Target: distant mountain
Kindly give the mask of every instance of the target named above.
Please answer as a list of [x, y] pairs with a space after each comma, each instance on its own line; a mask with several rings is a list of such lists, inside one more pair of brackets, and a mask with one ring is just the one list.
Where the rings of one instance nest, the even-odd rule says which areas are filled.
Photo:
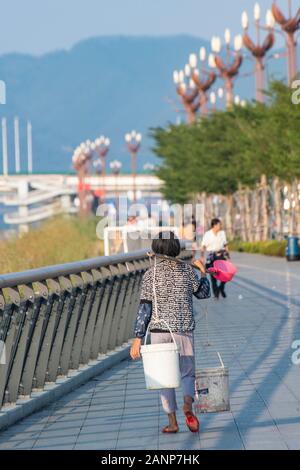
[[[185, 115], [176, 113], [176, 108], [180, 107], [172, 81], [173, 70], [184, 66], [190, 52], [197, 52], [201, 46], [209, 47], [208, 43], [199, 38], [186, 36], [156, 37], [104, 37], [88, 39], [77, 44], [70, 51], [58, 51], [38, 57], [18, 54], [3, 55], [0, 59], [0, 79], [5, 81], [7, 86], [7, 104], [0, 107], [0, 117], [7, 116], [8, 122], [10, 171], [13, 171], [13, 117], [19, 116], [21, 125], [22, 159], [23, 170], [25, 170], [26, 149], [25, 126], [27, 118], [32, 121], [33, 131], [34, 171], [46, 172], [51, 171], [62, 172], [71, 171], [72, 149], [83, 140], [95, 138], [101, 134], [111, 137], [112, 144], [108, 160], [119, 159], [123, 162], [123, 170], [128, 171], [130, 167], [128, 155], [124, 142], [124, 134], [134, 128], [143, 133], [144, 139], [139, 158], [139, 170], [146, 161], [154, 161], [155, 158], [151, 152], [151, 142], [147, 135], [150, 127], [165, 124], [169, 121], [175, 122], [179, 115], [183, 120]], [[254, 81], [253, 76], [237, 80], [236, 91], [243, 98], [252, 98], [254, 94]], [[284, 77], [286, 69], [282, 60], [277, 60], [268, 66], [268, 73], [280, 78]]]

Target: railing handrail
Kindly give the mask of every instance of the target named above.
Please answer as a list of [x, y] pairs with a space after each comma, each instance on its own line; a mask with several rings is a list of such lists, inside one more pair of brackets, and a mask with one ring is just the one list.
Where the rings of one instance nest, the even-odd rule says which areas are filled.
[[143, 249], [125, 254], [125, 253], [108, 256], [101, 256], [84, 260], [32, 269], [20, 272], [17, 272], [0, 275], [0, 288], [11, 287], [18, 285], [39, 281], [47, 279], [52, 279], [61, 276], [65, 276], [103, 267], [110, 265], [114, 265], [144, 259], [147, 255], [148, 250]]
[[[126, 345], [133, 334], [133, 326], [138, 306], [143, 275], [151, 263], [147, 254], [148, 248], [126, 254], [118, 254], [111, 256], [105, 256], [4, 275], [0, 276], [0, 339], [4, 342], [6, 362], [0, 366], [0, 405], [15, 404], [19, 397], [30, 397], [33, 390], [43, 390], [46, 383], [55, 383], [58, 377], [67, 377], [70, 370], [79, 370], [82, 365], [86, 365], [121, 346]], [[190, 259], [192, 253], [185, 251], [183, 242], [181, 255], [182, 259]]]

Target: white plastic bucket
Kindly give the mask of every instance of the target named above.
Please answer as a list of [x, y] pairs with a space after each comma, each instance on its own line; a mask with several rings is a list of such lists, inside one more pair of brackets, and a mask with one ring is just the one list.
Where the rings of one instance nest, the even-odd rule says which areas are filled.
[[146, 384], [146, 389], [151, 390], [170, 388], [179, 388], [181, 378], [179, 364], [179, 350], [172, 332], [170, 331], [173, 341], [170, 343], [162, 343], [146, 345], [149, 327], [148, 327], [145, 339], [145, 344], [141, 348], [141, 353], [143, 361], [143, 365]]
[[206, 413], [230, 411], [229, 386], [229, 370], [224, 365], [220, 355], [218, 354], [221, 363], [221, 367], [202, 369], [196, 370], [195, 391], [195, 404], [194, 408], [196, 413]]

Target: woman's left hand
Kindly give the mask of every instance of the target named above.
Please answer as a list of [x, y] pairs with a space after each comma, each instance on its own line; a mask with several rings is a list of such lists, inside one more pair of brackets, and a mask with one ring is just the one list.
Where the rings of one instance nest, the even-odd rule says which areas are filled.
[[135, 338], [132, 344], [130, 351], [130, 355], [133, 360], [136, 360], [140, 358], [142, 356], [140, 355], [141, 339], [139, 338]]

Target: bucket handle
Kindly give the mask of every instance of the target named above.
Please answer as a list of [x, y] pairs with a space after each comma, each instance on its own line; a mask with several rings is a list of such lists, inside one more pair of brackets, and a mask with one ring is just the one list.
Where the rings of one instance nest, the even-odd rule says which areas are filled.
[[[171, 335], [173, 341], [176, 346], [178, 347], [177, 343], [173, 334], [168, 324], [165, 320], [161, 319], [160, 321], [164, 323], [167, 327]], [[146, 344], [147, 338], [149, 333], [150, 323], [149, 323], [146, 333], [144, 343], [145, 346]]]
[[221, 364], [221, 367], [225, 369], [225, 367], [223, 361], [219, 352], [217, 352], [218, 357]]

